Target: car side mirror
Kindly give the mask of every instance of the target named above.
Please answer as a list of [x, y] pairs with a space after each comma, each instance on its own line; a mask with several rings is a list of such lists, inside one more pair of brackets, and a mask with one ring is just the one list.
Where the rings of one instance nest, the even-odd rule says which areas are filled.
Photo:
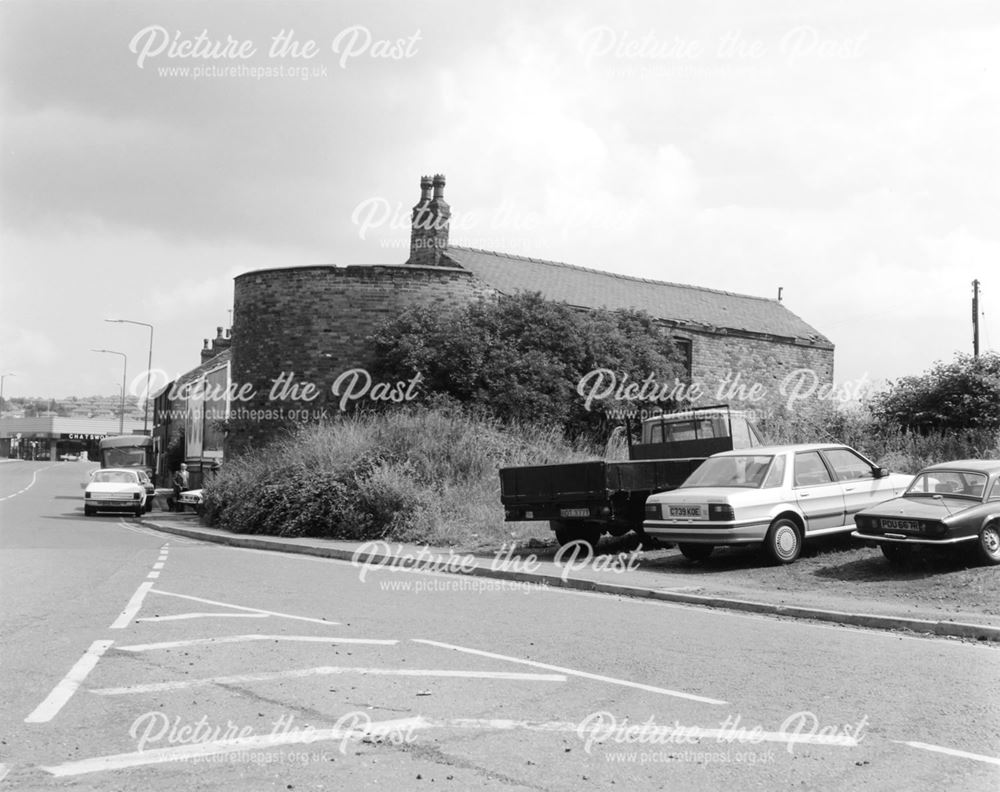
[[875, 466], [872, 470], [874, 479], [879, 479], [885, 477], [889, 475], [889, 471], [881, 466]]

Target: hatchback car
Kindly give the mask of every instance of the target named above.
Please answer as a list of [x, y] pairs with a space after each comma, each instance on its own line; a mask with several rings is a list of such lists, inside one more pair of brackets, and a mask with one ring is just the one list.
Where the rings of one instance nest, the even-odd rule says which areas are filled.
[[911, 481], [913, 476], [890, 473], [847, 446], [814, 444], [760, 447], [712, 455], [677, 489], [652, 495], [646, 501], [643, 528], [647, 534], [667, 542], [676, 542], [682, 554], [693, 560], [705, 560], [717, 545], [762, 545], [769, 557], [777, 563], [791, 563], [801, 554], [803, 540], [823, 535], [850, 532], [854, 527], [854, 515], [865, 508], [900, 495]]
[[968, 545], [983, 563], [994, 565], [1000, 564], [1000, 460], [963, 460], [930, 466], [919, 472], [908, 489], [902, 496], [861, 512], [855, 516], [856, 529], [852, 536], [878, 543], [883, 553], [891, 563], [902, 563], [914, 548], [940, 548], [959, 545]]
[[84, 492], [84, 514], [89, 517], [100, 511], [127, 511], [139, 516], [146, 510], [148, 498], [147, 488], [142, 479], [142, 472], [134, 469], [118, 469], [111, 468], [95, 470], [92, 474]]

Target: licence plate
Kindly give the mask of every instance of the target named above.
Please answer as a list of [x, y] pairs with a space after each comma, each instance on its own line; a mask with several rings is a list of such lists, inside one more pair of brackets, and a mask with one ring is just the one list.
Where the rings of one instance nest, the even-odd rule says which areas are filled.
[[921, 529], [919, 521], [910, 520], [890, 519], [880, 519], [880, 527], [884, 530], [908, 531], [920, 533]]
[[567, 518], [584, 518], [590, 516], [590, 510], [586, 508], [565, 508], [560, 510], [560, 516]]
[[707, 507], [702, 505], [692, 506], [675, 506], [671, 505], [669, 508], [669, 516], [672, 517], [688, 519], [697, 519], [702, 520], [707, 519]]

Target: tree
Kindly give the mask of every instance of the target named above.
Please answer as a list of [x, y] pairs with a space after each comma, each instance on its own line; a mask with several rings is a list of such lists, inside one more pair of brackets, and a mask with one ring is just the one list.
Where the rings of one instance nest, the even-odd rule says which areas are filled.
[[[462, 403], [483, 407], [501, 419], [558, 424], [571, 434], [597, 432], [606, 422], [603, 405], [626, 406], [612, 394], [587, 404], [577, 387], [586, 374], [602, 369], [614, 374], [617, 382], [640, 382], [651, 375], [659, 383], [671, 385], [684, 377], [681, 359], [672, 340], [647, 313], [636, 311], [581, 311], [565, 304], [547, 301], [538, 293], [522, 293], [492, 301], [480, 301], [446, 313], [430, 306], [415, 306], [387, 323], [375, 334], [375, 376], [380, 379], [399, 380], [421, 374], [425, 391], [445, 394]], [[675, 405], [661, 401], [641, 406], [671, 408]]]
[[994, 431], [1000, 430], [1000, 354], [989, 352], [977, 358], [970, 355], [959, 355], [950, 363], [937, 362], [930, 370], [921, 375], [905, 377], [889, 384], [888, 389], [874, 396], [869, 407], [873, 415], [880, 423], [925, 433], [934, 430], [984, 429]]

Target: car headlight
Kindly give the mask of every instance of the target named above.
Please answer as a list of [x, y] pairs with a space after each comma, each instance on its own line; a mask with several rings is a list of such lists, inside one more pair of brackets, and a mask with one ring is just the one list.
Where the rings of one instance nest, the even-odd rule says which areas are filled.
[[85, 491], [85, 499], [88, 499], [92, 497], [92, 495], [89, 491]]
[[657, 520], [662, 519], [662, 511], [660, 503], [645, 503], [645, 517], [648, 519], [655, 519]]

